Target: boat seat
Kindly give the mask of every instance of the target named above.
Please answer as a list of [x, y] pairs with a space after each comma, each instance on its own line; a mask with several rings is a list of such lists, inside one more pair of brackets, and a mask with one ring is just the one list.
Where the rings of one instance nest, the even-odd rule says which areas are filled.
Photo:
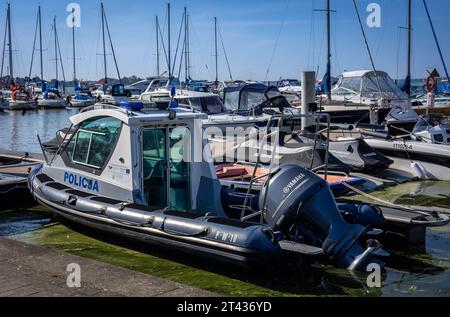
[[219, 224], [236, 227], [241, 228], [245, 228], [257, 225], [259, 225], [258, 223], [246, 222], [245, 222], [238, 220], [226, 218], [218, 217], [214, 217], [209, 219], [208, 218], [208, 222]]
[[39, 174], [35, 177], [42, 183], [50, 182], [54, 182], [54, 180], [52, 178], [45, 174]]
[[198, 213], [186, 211], [182, 211], [170, 210], [163, 213], [166, 215], [173, 216], [183, 218], [192, 219], [196, 219], [201, 217], [205, 215]]
[[106, 203], [114, 205], [119, 204], [124, 202], [122, 201], [121, 201], [105, 197], [100, 196], [96, 196], [89, 199], [98, 202]]
[[60, 183], [54, 182], [52, 182], [45, 185], [47, 186], [54, 189], [59, 190], [66, 190], [71, 189], [71, 188], [67, 186]]

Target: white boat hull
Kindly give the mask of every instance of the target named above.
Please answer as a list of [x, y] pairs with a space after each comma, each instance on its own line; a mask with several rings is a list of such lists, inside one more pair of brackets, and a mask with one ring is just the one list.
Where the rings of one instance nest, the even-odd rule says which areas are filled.
[[93, 99], [91, 100], [76, 100], [72, 99], [68, 105], [70, 107], [82, 108], [90, 106], [95, 104], [97, 101]]
[[66, 104], [65, 100], [61, 99], [40, 99], [37, 101], [38, 103], [39, 108], [45, 108], [49, 109], [56, 108], [65, 108]]
[[386, 156], [395, 162], [390, 167], [397, 169], [416, 175], [417, 173], [411, 162], [417, 163], [422, 170], [424, 170], [427, 179], [450, 181], [450, 145], [432, 144], [423, 142], [409, 141], [405, 141], [400, 140], [396, 141], [390, 141], [381, 139], [367, 138], [364, 140], [373, 148], [379, 151]]
[[33, 101], [9, 101], [9, 104], [6, 110], [35, 110], [36, 108], [36, 103]]

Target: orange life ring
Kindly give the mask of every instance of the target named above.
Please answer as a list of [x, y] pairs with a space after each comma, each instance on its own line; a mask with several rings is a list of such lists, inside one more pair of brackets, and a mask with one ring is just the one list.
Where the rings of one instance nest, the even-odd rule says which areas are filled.
[[434, 76], [430, 75], [426, 80], [426, 88], [428, 93], [430, 93], [434, 91], [436, 87], [436, 80]]

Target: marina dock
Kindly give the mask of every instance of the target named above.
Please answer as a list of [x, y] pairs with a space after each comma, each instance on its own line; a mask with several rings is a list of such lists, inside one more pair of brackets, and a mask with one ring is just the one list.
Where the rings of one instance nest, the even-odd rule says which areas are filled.
[[[2, 264], [0, 268], [0, 297], [10, 296], [14, 297], [35, 296], [41, 297], [54, 296], [66, 296], [71, 297], [76, 296], [87, 297], [104, 296], [163, 297], [186, 297], [199, 296], [204, 297], [217, 296], [217, 294], [187, 286], [157, 277], [102, 263], [89, 259], [51, 250], [47, 248], [28, 244], [6, 238], [0, 237], [0, 260]], [[71, 263], [79, 264], [81, 271], [81, 287], [69, 288], [66, 283], [70, 272], [66, 271], [67, 265]]]

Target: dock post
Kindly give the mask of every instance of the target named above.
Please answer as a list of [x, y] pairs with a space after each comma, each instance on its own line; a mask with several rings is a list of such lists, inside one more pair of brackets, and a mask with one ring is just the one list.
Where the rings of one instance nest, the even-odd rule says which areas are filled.
[[[315, 103], [315, 71], [303, 71], [302, 74], [302, 84], [301, 82], [302, 87], [301, 108], [301, 114], [311, 114], [310, 106]], [[304, 117], [301, 119], [302, 129], [304, 129], [315, 124], [313, 117]]]

